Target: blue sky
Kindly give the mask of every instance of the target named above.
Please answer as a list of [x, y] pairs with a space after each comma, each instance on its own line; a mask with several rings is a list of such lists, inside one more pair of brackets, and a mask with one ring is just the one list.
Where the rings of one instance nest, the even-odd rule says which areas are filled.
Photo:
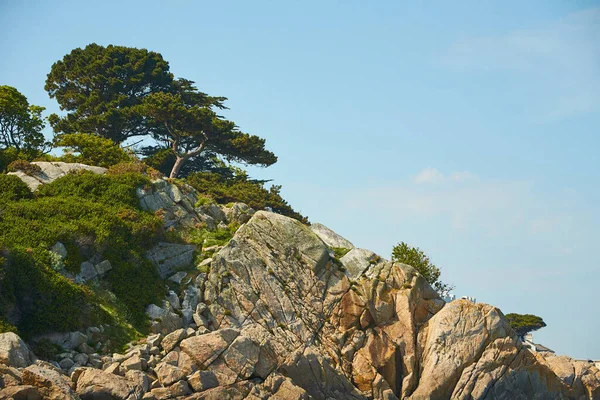
[[0, 1], [0, 83], [15, 86], [33, 102], [57, 113], [57, 104], [42, 89], [51, 65], [73, 49], [94, 42], [147, 48], [162, 53], [176, 76], [194, 80], [203, 92], [229, 97], [227, 115], [244, 130], [266, 138], [268, 147], [279, 156], [279, 163], [267, 169], [251, 168], [251, 175], [283, 184], [283, 194], [295, 208], [344, 235], [356, 245], [389, 256], [392, 246], [401, 240], [420, 247], [442, 268], [444, 281], [455, 283], [457, 296], [469, 295], [509, 312], [532, 313], [542, 316], [549, 326], [535, 333], [535, 339], [563, 355], [600, 359], [598, 289], [600, 282], [600, 262], [596, 252], [600, 231], [600, 50], [600, 3], [587, 1], [422, 2], [296, 1], [230, 1], [226, 2], [188, 1], [20, 2]]

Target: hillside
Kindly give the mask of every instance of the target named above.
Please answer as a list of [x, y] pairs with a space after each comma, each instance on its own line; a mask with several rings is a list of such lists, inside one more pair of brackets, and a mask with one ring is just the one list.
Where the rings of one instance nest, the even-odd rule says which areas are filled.
[[[547, 353], [536, 353], [525, 347], [498, 308], [461, 299], [446, 304], [413, 267], [388, 261], [369, 250], [359, 248], [322, 225], [306, 223], [274, 212], [254, 209], [243, 203], [213, 204], [186, 182], [127, 171], [122, 173], [80, 164], [37, 162], [33, 171], [4, 175], [0, 209], [0, 243], [3, 250], [0, 309], [0, 398], [39, 399], [160, 399], [177, 398], [206, 399], [600, 399], [600, 370], [593, 364]], [[21, 182], [36, 190], [34, 195], [22, 186]]]

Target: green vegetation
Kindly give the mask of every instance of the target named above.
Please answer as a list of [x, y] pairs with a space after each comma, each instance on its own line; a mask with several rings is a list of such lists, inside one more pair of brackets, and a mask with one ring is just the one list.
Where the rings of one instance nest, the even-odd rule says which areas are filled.
[[0, 205], [6, 202], [11, 201], [16, 201], [22, 199], [27, 199], [32, 198], [32, 194], [28, 186], [19, 178], [17, 176], [11, 175], [0, 174]]
[[431, 261], [427, 255], [423, 251], [416, 247], [412, 247], [404, 242], [402, 242], [393, 247], [392, 254], [392, 261], [407, 264], [416, 269], [437, 292], [442, 296], [454, 289], [454, 286], [444, 283], [439, 280], [441, 273], [440, 269], [435, 265]]
[[541, 317], [535, 315], [529, 314], [521, 314], [512, 313], [505, 315], [512, 328], [514, 329], [518, 336], [522, 338], [528, 333], [537, 330], [546, 326], [546, 324]]
[[0, 170], [5, 170], [7, 165], [11, 162], [18, 159], [25, 159], [30, 161], [40, 156], [49, 150], [49, 144], [45, 140], [42, 131], [45, 126], [45, 121], [41, 114], [45, 108], [29, 104], [26, 97], [15, 88], [10, 86], [0, 86]]
[[241, 202], [245, 203], [256, 210], [261, 210], [267, 207], [278, 213], [294, 218], [307, 224], [308, 219], [296, 211], [280, 195], [281, 186], [273, 185], [268, 190], [264, 186], [264, 182], [249, 179], [245, 173], [237, 170], [236, 174], [230, 177], [215, 173], [207, 172], [199, 172], [191, 174], [187, 177], [186, 182], [193, 187], [200, 193], [213, 199], [218, 203], [225, 204], [232, 202]]
[[54, 63], [47, 78], [45, 88], [51, 98], [55, 98], [67, 115], [62, 117], [52, 113], [48, 120], [56, 133], [68, 133], [89, 132], [112, 140], [119, 143], [133, 136], [147, 135], [152, 129], [134, 109], [140, 104], [145, 94], [152, 92], [168, 90], [173, 83], [173, 76], [169, 71], [169, 65], [160, 54], [143, 49], [110, 45], [106, 47], [93, 43], [83, 49], [79, 48], [74, 49], [61, 60]]
[[76, 162], [94, 166], [109, 167], [114, 164], [130, 162], [134, 160], [133, 155], [128, 153], [120, 146], [111, 140], [96, 135], [76, 133], [77, 134], [64, 134], [57, 136], [54, 145], [60, 147], [64, 147], [65, 154], [59, 160], [66, 162]]
[[118, 143], [135, 136], [149, 136], [156, 142], [146, 148], [147, 155], [161, 154], [162, 162], [170, 163], [170, 178], [176, 178], [185, 164], [190, 163], [204, 164], [205, 160], [219, 156], [227, 160], [248, 164], [268, 166], [276, 162], [277, 158], [273, 153], [265, 149], [265, 140], [257, 136], [241, 132], [236, 125], [217, 114], [217, 110], [226, 109], [223, 103], [227, 98], [210, 96], [198, 90], [192, 81], [183, 78], [174, 79], [168, 64], [160, 54], [143, 49], [110, 45], [105, 47], [92, 43], [83, 49], [77, 48], [53, 65], [44, 86], [51, 98], [56, 98], [62, 109], [69, 113], [63, 117], [53, 114], [48, 118], [56, 134], [75, 134], [79, 132], [90, 132]]
[[331, 249], [334, 253], [335, 254], [335, 258], [340, 259], [348, 253], [351, 250], [346, 248], [340, 247], [331, 247]]
[[[149, 180], [140, 174], [100, 175], [85, 172], [68, 175], [40, 188], [36, 198], [5, 202], [0, 217], [0, 247], [5, 249], [6, 255], [0, 275], [0, 319], [7, 321], [7, 312], [16, 304], [19, 309], [19, 317], [12, 322], [24, 336], [51, 330], [70, 330], [101, 321], [113, 321], [117, 317], [142, 329], [146, 320], [144, 306], [158, 300], [162, 294], [162, 284], [155, 269], [142, 255], [161, 232], [161, 222], [157, 217], [139, 209], [135, 189]], [[60, 267], [48, 249], [58, 241], [62, 242], [69, 251], [63, 267], [73, 273], [79, 272], [80, 263], [91, 258], [109, 260], [114, 267], [104, 277], [117, 301], [107, 302], [87, 287], [75, 284], [57, 272]], [[120, 307], [124, 311], [115, 313], [115, 309]]]

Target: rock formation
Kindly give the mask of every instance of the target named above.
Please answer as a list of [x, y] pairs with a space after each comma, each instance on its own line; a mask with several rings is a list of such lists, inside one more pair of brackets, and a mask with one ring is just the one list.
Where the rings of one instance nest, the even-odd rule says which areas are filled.
[[[103, 355], [97, 369], [92, 364], [50, 363], [37, 360], [17, 336], [9, 333], [0, 335], [0, 398], [131, 399], [387, 399], [600, 399], [600, 372], [593, 363], [574, 361], [568, 358], [533, 353], [521, 343], [497, 307], [460, 300], [446, 304], [415, 269], [407, 265], [392, 263], [367, 250], [357, 248], [325, 227], [311, 228], [295, 220], [267, 211], [250, 212], [241, 205], [226, 210], [205, 209], [201, 212], [217, 223], [235, 218], [242, 224], [231, 241], [202, 265], [201, 272], [176, 278], [179, 290], [171, 292], [161, 305], [150, 305], [147, 310], [156, 333], [131, 346], [125, 354]], [[191, 197], [153, 195], [173, 191], [172, 185], [160, 183], [156, 192], [139, 193], [149, 209], [168, 206], [173, 212], [170, 227], [199, 216]], [[339, 260], [329, 246], [352, 249]]]

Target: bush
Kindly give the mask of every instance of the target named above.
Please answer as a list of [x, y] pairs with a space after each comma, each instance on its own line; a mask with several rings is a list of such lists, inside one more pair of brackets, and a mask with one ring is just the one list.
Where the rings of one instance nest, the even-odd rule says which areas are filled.
[[[159, 218], [140, 209], [136, 193], [137, 187], [148, 182], [148, 178], [138, 174], [102, 175], [84, 172], [67, 175], [39, 188], [39, 198], [5, 202], [0, 216], [0, 244], [8, 248], [9, 260], [7, 264], [10, 278], [2, 278], [1, 296], [5, 304], [14, 304], [25, 307], [18, 322], [10, 321], [24, 334], [39, 333], [43, 331], [76, 329], [95, 319], [107, 319], [105, 308], [116, 305], [101, 303], [91, 291], [66, 279], [55, 270], [61, 268], [47, 249], [59, 240], [67, 247], [68, 256], [64, 263], [66, 269], [77, 273], [81, 262], [90, 258], [109, 260], [114, 268], [103, 277], [124, 312], [116, 316], [142, 328], [146, 320], [145, 305], [159, 300], [163, 293], [162, 282], [155, 269], [142, 255], [162, 233], [162, 224]], [[0, 319], [8, 309], [0, 304]], [[103, 310], [93, 305], [103, 304]], [[13, 286], [11, 282], [17, 282], [19, 287]]]
[[268, 207], [276, 212], [296, 219], [304, 223], [308, 223], [308, 219], [293, 209], [280, 195], [281, 186], [276, 185], [272, 186], [268, 190], [264, 188], [264, 182], [251, 180], [243, 173], [237, 173], [234, 177], [229, 177], [217, 173], [205, 172], [198, 172], [189, 175], [186, 180], [188, 184], [192, 186], [202, 195], [213, 199], [220, 204], [226, 204], [232, 202], [241, 202], [245, 203], [256, 210], [262, 210]]
[[15, 160], [8, 165], [8, 171], [11, 172], [21, 171], [30, 176], [39, 174], [42, 170], [38, 165], [32, 164], [28, 161], [24, 160]]
[[0, 204], [9, 201], [16, 201], [22, 199], [28, 199], [33, 197], [32, 193], [27, 185], [18, 177], [14, 175], [10, 175], [0, 174]]
[[120, 175], [132, 173], [143, 174], [147, 176], [152, 179], [157, 179], [163, 176], [161, 173], [155, 169], [141, 162], [138, 161], [134, 162], [124, 162], [113, 165], [108, 168], [107, 175]]
[[94, 166], [109, 167], [118, 163], [135, 161], [134, 157], [120, 146], [111, 140], [96, 135], [79, 133], [73, 134], [63, 134], [57, 137], [54, 144], [59, 147], [65, 147], [65, 154], [60, 157], [61, 161], [70, 162], [76, 162]]
[[392, 254], [392, 261], [407, 264], [416, 269], [437, 292], [442, 296], [443, 296], [455, 288], [452, 285], [446, 284], [439, 280], [441, 273], [440, 269], [435, 265], [423, 251], [416, 247], [412, 247], [404, 242], [402, 242], [393, 247]]

